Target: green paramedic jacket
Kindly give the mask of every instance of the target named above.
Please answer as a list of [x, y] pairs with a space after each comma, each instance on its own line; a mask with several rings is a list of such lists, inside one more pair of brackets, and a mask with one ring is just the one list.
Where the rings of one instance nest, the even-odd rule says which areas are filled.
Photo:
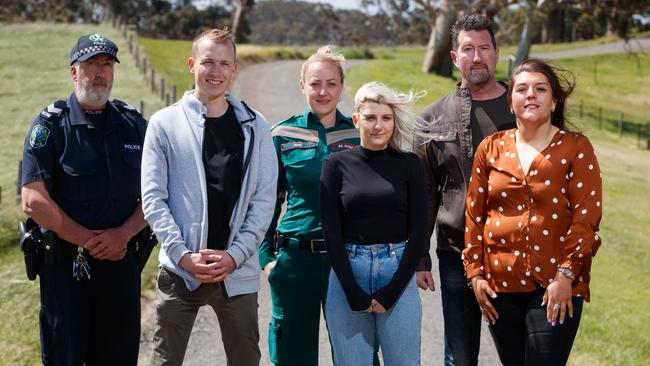
[[[278, 184], [278, 195], [273, 219], [259, 250], [259, 261], [262, 268], [276, 259], [275, 237], [276, 231], [286, 236], [298, 239], [323, 239], [320, 215], [319, 189], [322, 161], [330, 154], [350, 149], [360, 144], [359, 134], [352, 121], [337, 110], [335, 126], [326, 129], [320, 122], [317, 116], [308, 109], [302, 114], [294, 116], [273, 126], [271, 130], [279, 165]], [[278, 226], [277, 222], [286, 197], [287, 209]]]

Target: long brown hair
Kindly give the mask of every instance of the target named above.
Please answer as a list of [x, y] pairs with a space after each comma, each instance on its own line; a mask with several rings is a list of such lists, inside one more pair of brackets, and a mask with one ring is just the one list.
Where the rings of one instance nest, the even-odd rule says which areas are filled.
[[567, 119], [565, 115], [566, 101], [575, 88], [575, 79], [572, 73], [564, 69], [559, 68], [543, 60], [534, 58], [531, 58], [524, 61], [516, 67], [513, 71], [509, 81], [509, 87], [507, 97], [509, 105], [512, 107], [512, 94], [514, 86], [514, 80], [517, 75], [523, 72], [532, 72], [544, 74], [551, 88], [552, 96], [556, 103], [555, 109], [551, 114], [551, 124], [559, 128], [564, 129], [567, 123]]

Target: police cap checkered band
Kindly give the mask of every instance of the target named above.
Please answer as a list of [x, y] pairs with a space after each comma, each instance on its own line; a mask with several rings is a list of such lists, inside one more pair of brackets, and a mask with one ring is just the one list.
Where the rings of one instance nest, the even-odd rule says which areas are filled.
[[93, 34], [80, 37], [75, 45], [72, 49], [70, 55], [70, 65], [77, 61], [85, 61], [98, 54], [107, 54], [114, 58], [115, 62], [119, 62], [117, 56], [118, 48], [115, 43], [99, 34]]

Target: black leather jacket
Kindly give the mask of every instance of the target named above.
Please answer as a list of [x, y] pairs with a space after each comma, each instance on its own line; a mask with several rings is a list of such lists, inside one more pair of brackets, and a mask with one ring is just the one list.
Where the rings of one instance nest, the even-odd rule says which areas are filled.
[[[425, 176], [428, 204], [428, 215], [427, 233], [430, 238], [437, 222], [437, 250], [455, 251], [460, 255], [464, 245], [465, 203], [474, 155], [470, 123], [471, 111], [471, 98], [469, 89], [461, 87], [459, 83], [454, 91], [425, 108], [421, 115], [424, 120], [430, 122], [432, 139], [425, 144], [421, 153], [425, 167]], [[429, 244], [425, 250], [417, 271], [431, 270], [431, 259], [429, 253]], [[504, 116], [513, 122], [502, 127], [512, 128], [516, 127], [514, 116]], [[486, 136], [498, 130], [492, 125], [492, 131], [481, 126]], [[506, 89], [507, 85], [500, 82]]]

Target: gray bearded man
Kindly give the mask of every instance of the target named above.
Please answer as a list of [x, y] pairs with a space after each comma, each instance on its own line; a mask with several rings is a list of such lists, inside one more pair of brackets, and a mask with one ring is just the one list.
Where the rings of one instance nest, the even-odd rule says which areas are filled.
[[24, 145], [22, 180], [22, 208], [39, 226], [36, 230], [48, 239], [42, 246], [44, 264], [40, 270], [41, 311], [40, 320], [42, 362], [47, 365], [137, 365], [140, 331], [140, 280], [133, 237], [146, 226], [140, 204], [140, 165], [146, 122], [134, 108], [118, 100], [109, 101], [118, 49], [113, 42], [98, 34], [81, 36], [71, 51], [70, 72], [75, 91], [64, 101], [57, 101], [43, 110], [33, 123]]

